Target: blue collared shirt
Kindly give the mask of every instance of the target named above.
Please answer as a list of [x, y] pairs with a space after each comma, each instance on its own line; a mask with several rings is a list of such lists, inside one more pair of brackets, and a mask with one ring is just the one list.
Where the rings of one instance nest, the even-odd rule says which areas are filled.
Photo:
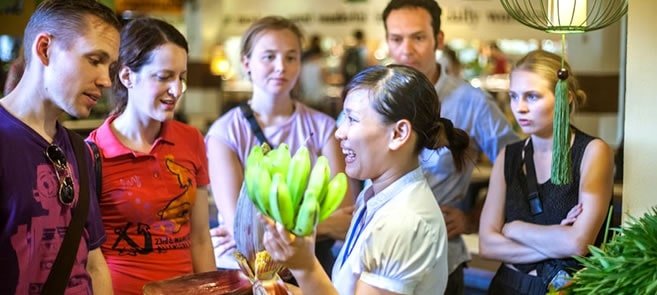
[[[475, 164], [472, 160], [482, 151], [493, 161], [501, 149], [508, 144], [518, 141], [519, 137], [514, 132], [511, 126], [491, 97], [479, 89], [472, 86], [464, 80], [448, 75], [443, 69], [435, 87], [441, 103], [441, 116], [451, 120], [455, 128], [461, 129], [468, 133], [471, 139], [466, 165], [461, 173], [457, 172], [451, 153], [447, 148], [436, 150], [425, 149], [421, 152], [419, 160], [425, 176], [439, 204], [457, 207], [467, 192]], [[450, 273], [460, 265], [470, 259], [469, 254], [461, 237], [449, 240], [449, 269]]]

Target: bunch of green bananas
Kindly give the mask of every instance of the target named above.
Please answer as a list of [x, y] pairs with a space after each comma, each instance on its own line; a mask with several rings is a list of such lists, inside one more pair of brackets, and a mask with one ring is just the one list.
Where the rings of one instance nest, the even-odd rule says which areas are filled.
[[311, 234], [318, 223], [324, 220], [329, 216], [340, 206], [347, 190], [347, 176], [341, 172], [330, 179], [331, 172], [328, 160], [325, 156], [319, 156], [314, 166], [311, 167], [309, 151], [304, 145], [291, 157], [288, 145], [284, 143], [275, 149], [270, 149], [268, 145], [254, 146], [246, 159], [245, 172], [246, 193], [255, 206], [263, 214], [270, 217], [284, 225], [286, 229], [298, 236], [306, 236]]

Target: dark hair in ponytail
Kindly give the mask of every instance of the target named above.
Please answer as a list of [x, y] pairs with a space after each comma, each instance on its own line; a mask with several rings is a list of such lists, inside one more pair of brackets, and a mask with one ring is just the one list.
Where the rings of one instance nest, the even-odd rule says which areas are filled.
[[343, 101], [349, 92], [360, 89], [370, 90], [370, 99], [373, 107], [381, 116], [385, 123], [392, 123], [404, 119], [408, 120], [418, 136], [415, 152], [419, 153], [422, 148], [435, 149], [446, 147], [451, 151], [457, 170], [461, 172], [465, 164], [465, 157], [469, 142], [469, 137], [465, 131], [453, 127], [452, 122], [448, 119], [440, 117], [440, 103], [434, 87], [424, 74], [410, 67], [401, 65], [372, 66], [357, 74], [343, 89], [342, 95]]
[[439, 118], [434, 124], [433, 128], [427, 131], [426, 134], [428, 141], [426, 148], [433, 149], [438, 149], [446, 146], [452, 153], [455, 164], [455, 166], [459, 172], [464, 168], [467, 151], [470, 141], [469, 135], [463, 129], [454, 128], [453, 124], [450, 119], [443, 118]]

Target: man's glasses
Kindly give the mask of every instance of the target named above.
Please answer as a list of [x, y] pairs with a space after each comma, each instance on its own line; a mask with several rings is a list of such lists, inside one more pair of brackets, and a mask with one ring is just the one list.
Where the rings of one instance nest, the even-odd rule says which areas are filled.
[[72, 205], [74, 198], [74, 189], [71, 171], [69, 167], [64, 153], [57, 145], [50, 145], [45, 149], [45, 154], [49, 161], [53, 164], [59, 184], [58, 191], [58, 197], [60, 202], [64, 205]]

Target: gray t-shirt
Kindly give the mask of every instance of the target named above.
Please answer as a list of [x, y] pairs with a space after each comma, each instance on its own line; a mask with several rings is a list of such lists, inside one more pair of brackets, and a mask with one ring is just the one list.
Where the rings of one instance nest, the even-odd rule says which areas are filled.
[[[306, 139], [313, 134], [307, 142], [312, 164], [321, 153], [322, 149], [333, 135], [336, 127], [334, 119], [327, 115], [295, 101], [295, 111], [286, 122], [273, 126], [268, 126], [262, 129], [265, 136], [270, 143], [277, 146], [281, 143], [286, 143], [289, 147], [290, 151], [293, 155], [299, 147], [303, 145]], [[206, 142], [212, 138], [219, 140], [231, 148], [237, 155], [241, 163], [245, 163], [246, 158], [252, 147], [260, 144], [250, 127], [248, 120], [244, 117], [239, 107], [230, 110], [213, 123], [206, 136]]]

